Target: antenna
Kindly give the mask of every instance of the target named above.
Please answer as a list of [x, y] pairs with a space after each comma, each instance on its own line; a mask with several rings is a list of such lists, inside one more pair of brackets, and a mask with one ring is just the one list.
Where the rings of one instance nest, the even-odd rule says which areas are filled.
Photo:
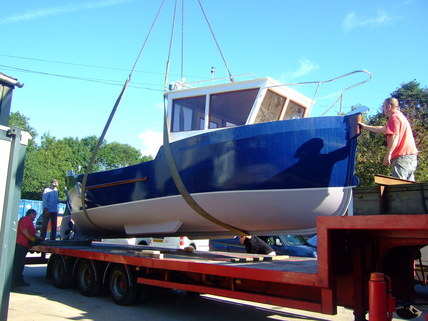
[[213, 65], [210, 70], [211, 78], [212, 81], [215, 77], [215, 75], [216, 69]]

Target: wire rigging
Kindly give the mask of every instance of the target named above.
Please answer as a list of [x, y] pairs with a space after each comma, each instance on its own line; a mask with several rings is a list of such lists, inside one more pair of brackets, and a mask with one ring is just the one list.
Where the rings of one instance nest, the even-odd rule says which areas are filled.
[[230, 81], [233, 82], [234, 80], [230, 70], [227, 63], [224, 55], [216, 38], [212, 27], [210, 23], [200, 0], [197, 0], [197, 1], [202, 12], [206, 22], [209, 28], [211, 34], [223, 61], [224, 64], [229, 76]]
[[165, 70], [164, 81], [164, 88], [167, 89], [167, 85], [169, 70], [171, 54], [174, 36], [175, 24], [176, 16], [177, 4], [177, 0], [175, 0], [174, 5], [174, 7], [172, 19], [171, 33], [169, 43], [168, 52]]
[[[105, 79], [89, 78], [53, 73], [43, 72], [44, 71], [39, 71], [4, 65], [0, 64], [0, 68], [1, 67], [8, 70], [13, 70], [22, 72], [27, 73], [38, 74], [46, 76], [74, 80], [104, 84], [104, 85], [123, 86], [121, 81]], [[144, 87], [137, 85], [140, 83], [134, 83], [131, 85], [129, 87], [147, 90], [156, 91], [164, 91], [159, 88], [158, 89], [154, 88]], [[149, 85], [155, 85], [154, 83]]]
[[[61, 61], [57, 60], [53, 60], [37, 58], [19, 56], [11, 55], [0, 54], [0, 57], [5, 57], [24, 60], [32, 61], [36, 61], [46, 63], [50, 63], [68, 65], [72, 66], [90, 68], [110, 70], [120, 71], [124, 71], [129, 72], [129, 69], [117, 67], [104, 66], [87, 64], [82, 64], [70, 62]], [[135, 69], [135, 71], [134, 72], [147, 74], [160, 75], [164, 76], [164, 71], [159, 72], [151, 71], [146, 71]], [[204, 77], [200, 75], [193, 75], [191, 76], [195, 78], [199, 78], [203, 79]]]
[[141, 56], [154, 25], [158, 18], [161, 9], [165, 1], [163, 0], [151, 26], [148, 32], [148, 34], [137, 56], [129, 74], [115, 103], [110, 114], [106, 124], [105, 125], [102, 133], [92, 153], [91, 159], [88, 164], [84, 175], [82, 181], [81, 188], [81, 192], [82, 210], [87, 220], [97, 228], [101, 229], [105, 229], [96, 224], [89, 216], [86, 209], [86, 186], [89, 173], [92, 169], [94, 163], [99, 149], [103, 141], [112, 120], [116, 111], [125, 92], [131, 80], [132, 75], [136, 65], [138, 62]]
[[138, 62], [146, 45], [151, 33], [158, 18], [162, 8], [165, 2], [165, 0], [163, 0], [158, 10], [152, 23], [150, 27], [147, 35], [139, 52], [132, 67], [128, 78], [130, 79], [132, 74], [133, 73]]
[[181, 0], [181, 72], [180, 77], [181, 81], [184, 81], [184, 0]]

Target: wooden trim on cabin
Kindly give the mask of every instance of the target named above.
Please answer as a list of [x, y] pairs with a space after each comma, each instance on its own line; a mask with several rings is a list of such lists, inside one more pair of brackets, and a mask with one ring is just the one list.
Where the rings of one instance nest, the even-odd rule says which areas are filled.
[[283, 107], [282, 108], [281, 114], [279, 120], [284, 120], [284, 119], [286, 112], [290, 99], [289, 97], [285, 97], [286, 99]]
[[95, 185], [87, 186], [86, 189], [88, 190], [92, 190], [109, 187], [120, 185], [129, 184], [142, 181], [143, 182], [147, 181], [148, 179], [148, 177], [146, 175], [145, 177], [133, 179], [131, 179], [119, 181], [108, 183]]

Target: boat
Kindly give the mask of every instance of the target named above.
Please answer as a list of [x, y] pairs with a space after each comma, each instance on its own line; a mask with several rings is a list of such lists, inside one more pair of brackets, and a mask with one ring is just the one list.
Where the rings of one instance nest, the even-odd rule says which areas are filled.
[[[69, 202], [72, 218], [81, 234], [92, 237], [177, 236], [204, 237], [231, 235], [236, 234], [236, 230], [255, 235], [265, 235], [314, 231], [316, 216], [345, 215], [352, 197], [352, 187], [356, 185], [356, 178], [354, 174], [358, 127], [358, 114], [340, 116], [308, 117], [314, 100], [268, 77], [195, 88], [176, 88], [165, 93], [166, 107], [166, 121], [170, 142], [161, 147], [153, 160], [122, 168], [88, 174], [86, 184], [82, 187], [83, 175], [75, 176], [73, 186], [69, 191]], [[179, 177], [192, 200], [215, 220], [208, 219], [190, 207], [172, 174], [168, 152], [169, 149]]]

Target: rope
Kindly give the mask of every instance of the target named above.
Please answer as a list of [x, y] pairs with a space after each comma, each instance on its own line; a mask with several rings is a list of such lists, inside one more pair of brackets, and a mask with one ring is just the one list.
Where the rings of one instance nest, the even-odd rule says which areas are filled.
[[182, 0], [181, 3], [182, 4], [181, 9], [182, 9], [181, 12], [181, 78], [180, 76], [181, 81], [184, 81], [184, 41], [184, 0]]
[[311, 109], [315, 103], [316, 96], [318, 95], [318, 92], [321, 84], [319, 83], [317, 83], [316, 89], [312, 98], [312, 102], [310, 106]]
[[[189, 193], [178, 171], [176, 163], [174, 158], [172, 152], [169, 140], [169, 128], [167, 118], [167, 111], [166, 100], [164, 97], [164, 117], [163, 140], [163, 144], [167, 163], [172, 177], [177, 189], [190, 208], [192, 208], [197, 214], [213, 223], [226, 229], [237, 235], [247, 235], [249, 234], [233, 226], [223, 222], [217, 219], [211, 215], [200, 206]], [[169, 47], [165, 71], [164, 84], [165, 89], [167, 83], [170, 59], [174, 35], [175, 23], [177, 0], [175, 2]]]
[[129, 79], [131, 78], [131, 74], [133, 73], [143, 51], [145, 47], [150, 35], [157, 20], [159, 16], [161, 10], [166, 0], [163, 0], [160, 6], [152, 23], [150, 27], [147, 35], [139, 52], [131, 70], [129, 75]]
[[144, 49], [148, 39], [155, 24], [159, 16], [160, 12], [165, 0], [163, 0], [152, 23], [150, 27], [147, 35], [131, 69], [127, 79], [124, 84], [120, 93], [116, 100], [108, 119], [105, 125], [102, 133], [98, 140], [91, 157], [82, 180], [81, 191], [82, 210], [87, 220], [94, 226], [99, 229], [105, 229], [96, 224], [89, 216], [86, 209], [86, 187], [88, 175], [91, 170], [96, 158], [99, 149], [103, 141], [112, 120], [117, 109], [119, 105], [123, 95], [127, 88], [131, 80], [132, 75]]
[[204, 9], [200, 0], [197, 0], [202, 12], [208, 26], [211, 34], [216, 45], [218, 49], [224, 64], [229, 76], [230, 81], [233, 82], [234, 80], [227, 63], [219, 44], [216, 38], [211, 25], [206, 14]]
[[172, 21], [171, 34], [169, 44], [168, 53], [165, 70], [164, 81], [164, 87], [166, 90], [167, 86], [166, 88], [168, 78], [169, 68], [171, 54], [173, 42], [175, 25], [176, 14], [177, 4], [177, 0], [175, 0], [173, 15]]
[[125, 83], [118, 97], [110, 114], [106, 124], [100, 137], [97, 142], [97, 144], [93, 152], [82, 181], [81, 190], [81, 194], [82, 206], [83, 212], [86, 218], [91, 224], [100, 229], [103, 229], [92, 220], [89, 216], [86, 209], [86, 186], [88, 175], [94, 163], [99, 149], [104, 139], [106, 133], [115, 113], [123, 95], [125, 91], [128, 86], [130, 79], [128, 78]]

